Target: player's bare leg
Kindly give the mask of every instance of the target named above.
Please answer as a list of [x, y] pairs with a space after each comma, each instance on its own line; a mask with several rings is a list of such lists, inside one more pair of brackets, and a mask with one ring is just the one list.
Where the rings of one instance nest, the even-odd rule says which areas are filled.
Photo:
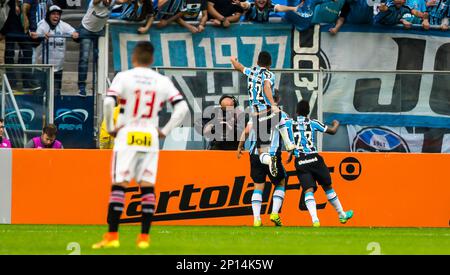
[[314, 227], [320, 227], [320, 223], [317, 214], [316, 204], [314, 196], [314, 188], [307, 188], [309, 189], [305, 190], [305, 203], [310, 214], [312, 221]]
[[272, 212], [270, 215], [270, 220], [277, 226], [282, 226], [281, 219], [278, 213], [282, 205], [284, 199], [285, 193], [285, 180], [283, 179], [275, 188], [275, 190], [272, 197], [273, 203]]
[[116, 248], [120, 247], [119, 237], [118, 228], [119, 230], [120, 217], [122, 213], [124, 207], [125, 195], [125, 190], [129, 182], [123, 182], [121, 183], [113, 183], [109, 203], [107, 220], [108, 224], [108, 232], [104, 234], [103, 239], [97, 243], [92, 246], [93, 249], [108, 248]]
[[322, 186], [322, 187], [326, 194], [328, 200], [333, 206], [337, 212], [338, 213], [340, 222], [344, 224], [351, 218], [353, 217], [353, 210], [345, 211], [344, 211], [342, 206], [335, 191], [334, 190], [331, 185], [327, 185], [329, 186]]
[[142, 215], [141, 233], [138, 235], [137, 242], [137, 247], [143, 249], [149, 248], [150, 243], [150, 229], [153, 216], [154, 215], [156, 198], [155, 197], [154, 184], [149, 182], [141, 181], [140, 184], [141, 195]]
[[252, 207], [254, 219], [254, 224], [252, 224], [256, 227], [258, 227], [262, 225], [261, 218], [261, 211], [262, 197], [264, 185], [264, 183], [255, 183], [255, 188], [251, 199], [252, 203]]

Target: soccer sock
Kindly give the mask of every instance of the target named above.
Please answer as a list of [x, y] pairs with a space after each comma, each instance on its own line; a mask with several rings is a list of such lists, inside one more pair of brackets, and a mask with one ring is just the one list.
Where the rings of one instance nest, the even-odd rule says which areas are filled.
[[305, 193], [305, 203], [311, 216], [313, 222], [315, 222], [319, 221], [317, 214], [316, 203], [314, 197], [313, 192], [307, 192], [309, 193]]
[[252, 199], [251, 197], [252, 205], [253, 215], [255, 219], [260, 220], [261, 220], [260, 213], [261, 213], [262, 195], [262, 190], [256, 190], [256, 188], [253, 192]]
[[260, 162], [263, 164], [269, 165], [270, 163], [271, 158], [269, 153], [261, 153], [260, 156]]
[[154, 187], [141, 187], [141, 196], [142, 214], [142, 218], [141, 233], [144, 234], [149, 234], [151, 225], [152, 218], [154, 213], [155, 205], [155, 201]]
[[330, 189], [326, 191], [326, 195], [328, 200], [333, 206], [335, 208], [339, 215], [339, 217], [344, 218], [346, 217], [346, 213], [345, 213], [341, 204], [336, 193], [335, 193], [334, 189]]
[[275, 190], [273, 194], [273, 202], [272, 213], [278, 214], [283, 202], [285, 194], [285, 187], [283, 186], [278, 186], [274, 188], [276, 189]]
[[118, 232], [120, 217], [122, 213], [124, 205], [125, 193], [125, 188], [121, 186], [115, 185], [112, 186], [112, 191], [110, 196], [108, 212], [107, 220], [109, 227], [109, 232]]

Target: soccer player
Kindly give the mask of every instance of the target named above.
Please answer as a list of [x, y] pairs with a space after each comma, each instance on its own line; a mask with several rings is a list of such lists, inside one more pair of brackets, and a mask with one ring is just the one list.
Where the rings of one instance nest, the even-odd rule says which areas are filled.
[[295, 155], [295, 165], [298, 178], [305, 194], [305, 202], [312, 219], [313, 227], [319, 227], [320, 223], [317, 215], [316, 204], [314, 197], [314, 193], [317, 189], [316, 181], [318, 182], [325, 192], [328, 200], [338, 212], [340, 223], [346, 223], [353, 215], [353, 210], [344, 211], [335, 191], [332, 187], [331, 177], [328, 169], [323, 159], [318, 153], [316, 148], [314, 135], [316, 131], [327, 133], [333, 135], [337, 132], [339, 126], [339, 122], [334, 120], [331, 127], [327, 126], [316, 120], [308, 118], [310, 111], [309, 103], [304, 100], [297, 103], [297, 117], [294, 121], [292, 126], [293, 130], [293, 134], [297, 147], [289, 156], [288, 163], [292, 160], [292, 154]]
[[273, 195], [273, 203], [272, 212], [269, 219], [277, 226], [282, 226], [280, 215], [278, 214], [285, 196], [285, 179], [287, 176], [281, 160], [281, 150], [277, 150], [277, 160], [277, 164], [280, 169], [276, 176], [273, 176], [269, 169], [269, 166], [261, 162], [258, 150], [256, 148], [256, 134], [251, 121], [249, 121], [245, 130], [242, 135], [237, 151], [237, 157], [239, 159], [244, 149], [244, 143], [247, 137], [251, 142], [249, 151], [250, 155], [250, 175], [254, 183], [255, 187], [251, 198], [254, 221], [253, 226], [258, 227], [262, 226], [261, 215], [262, 196], [265, 182], [268, 175], [271, 182], [276, 185]]
[[[270, 53], [263, 51], [258, 54], [257, 66], [251, 68], [247, 68], [237, 61], [237, 58], [233, 56], [230, 58], [233, 66], [236, 70], [241, 72], [247, 76], [249, 100], [252, 112], [253, 127], [255, 127], [256, 141], [256, 147], [261, 157], [263, 152], [268, 152], [271, 141], [270, 137], [275, 127], [280, 125], [282, 122], [279, 108], [274, 100], [274, 89], [275, 75], [270, 70], [272, 59]], [[270, 171], [273, 176], [276, 176], [278, 171], [277, 164], [277, 157], [275, 152], [270, 152], [270, 158], [267, 163], [261, 159], [261, 162], [269, 165]], [[279, 127], [281, 135], [285, 144], [286, 150], [291, 151], [294, 147], [290, 141], [286, 127]]]
[[[256, 137], [255, 130], [252, 125], [252, 121], [249, 121], [245, 130], [242, 134], [239, 143], [237, 151], [237, 157], [239, 159], [244, 149], [244, 143], [248, 136], [250, 143], [250, 147], [249, 151], [250, 155], [250, 164], [251, 170], [250, 174], [255, 186], [251, 201], [254, 219], [254, 226], [257, 227], [262, 226], [261, 217], [261, 213], [262, 195], [267, 175], [271, 182], [276, 185], [273, 195], [273, 204], [272, 211], [270, 215], [270, 220], [277, 226], [283, 226], [279, 215], [279, 211], [282, 205], [285, 195], [285, 180], [287, 176], [285, 169], [282, 163], [281, 154], [281, 144], [280, 131], [276, 130], [272, 132], [273, 136], [271, 140], [270, 151], [275, 153], [277, 157], [277, 166], [279, 170], [276, 176], [273, 176], [270, 170], [270, 167], [265, 164], [270, 157], [267, 153], [262, 153], [263, 157], [259, 155], [259, 152], [256, 148]], [[286, 121], [285, 126], [288, 130], [293, 128], [291, 126], [292, 120], [288, 118], [286, 113], [281, 112], [282, 119]], [[274, 96], [275, 102], [279, 102], [279, 96], [277, 90]], [[291, 131], [291, 137], [293, 138]]]
[[[148, 67], [154, 62], [154, 47], [149, 41], [137, 43], [132, 55], [133, 69], [117, 74], [114, 79], [104, 101], [104, 112], [107, 130], [111, 135], [116, 136], [113, 149], [114, 153], [112, 164], [112, 188], [109, 203], [107, 220], [109, 228], [102, 241], [93, 245], [94, 249], [120, 246], [118, 231], [120, 218], [124, 206], [125, 192], [128, 183], [134, 178], [140, 186], [141, 193], [142, 219], [141, 233], [137, 239], [137, 247], [143, 249], [148, 248], [150, 240], [149, 235], [151, 223], [155, 207], [155, 182], [157, 171], [159, 147], [159, 138], [163, 138], [174, 128], [180, 125], [185, 116], [189, 111], [187, 103], [168, 77], [163, 76]], [[171, 118], [162, 129], [158, 129], [158, 113], [166, 101], [170, 102], [174, 108]], [[113, 121], [113, 109], [118, 99], [120, 104], [120, 111], [115, 127]]]

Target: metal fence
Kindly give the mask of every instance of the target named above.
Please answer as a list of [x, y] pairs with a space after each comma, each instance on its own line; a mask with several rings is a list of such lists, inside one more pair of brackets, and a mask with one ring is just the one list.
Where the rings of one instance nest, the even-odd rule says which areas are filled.
[[[40, 134], [44, 125], [54, 121], [53, 65], [0, 65], [0, 70], [2, 73], [0, 105], [1, 107], [1, 116], [5, 121], [5, 128], [8, 136], [11, 140], [12, 146], [16, 148], [22, 148], [32, 137]], [[14, 89], [13, 86], [17, 87], [17, 81], [24, 80], [19, 78], [9, 79], [8, 74], [33, 74], [33, 79], [37, 79], [36, 86], [32, 90], [25, 92], [21, 90]], [[10, 85], [14, 82], [14, 86]]]

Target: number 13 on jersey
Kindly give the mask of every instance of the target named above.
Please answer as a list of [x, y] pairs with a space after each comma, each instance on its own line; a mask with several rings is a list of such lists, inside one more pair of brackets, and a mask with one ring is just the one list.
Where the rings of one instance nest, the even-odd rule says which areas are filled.
[[[153, 91], [148, 91], [142, 92], [139, 89], [135, 91], [135, 103], [133, 113], [133, 117], [137, 117], [150, 118], [153, 116], [153, 112], [155, 100], [155, 92]], [[143, 106], [140, 106], [140, 105], [142, 101]]]

